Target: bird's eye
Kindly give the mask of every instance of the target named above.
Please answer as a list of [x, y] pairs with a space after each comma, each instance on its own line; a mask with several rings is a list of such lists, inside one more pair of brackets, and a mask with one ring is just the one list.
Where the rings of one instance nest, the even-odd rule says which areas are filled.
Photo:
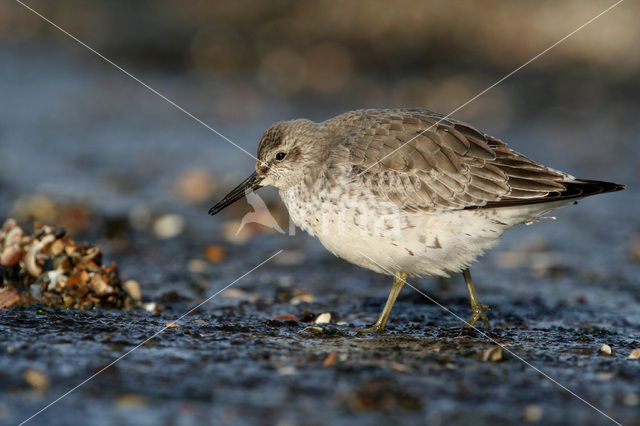
[[277, 161], [281, 161], [285, 158], [286, 154], [283, 152], [278, 152], [275, 157], [275, 158]]

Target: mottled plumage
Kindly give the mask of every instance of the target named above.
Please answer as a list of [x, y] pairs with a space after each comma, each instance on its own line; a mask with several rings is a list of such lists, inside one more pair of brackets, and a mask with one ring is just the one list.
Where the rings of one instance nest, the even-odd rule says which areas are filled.
[[618, 185], [599, 182], [576, 180], [570, 175], [537, 164], [521, 154], [508, 148], [504, 142], [480, 132], [468, 124], [422, 109], [410, 110], [369, 110], [349, 112], [322, 123], [326, 127], [332, 128], [332, 147], [347, 149], [342, 158], [334, 157], [334, 162], [351, 162], [353, 176], [377, 194], [394, 202], [401, 208], [429, 211], [444, 211], [463, 208], [496, 207], [534, 202], [546, 202], [617, 189]]
[[536, 163], [508, 147], [500, 140], [482, 133], [470, 125], [424, 109], [354, 110], [318, 124], [304, 119], [275, 123], [264, 133], [259, 145], [256, 172], [209, 211], [214, 214], [243, 195], [243, 189], [269, 185], [277, 187], [293, 221], [304, 230], [318, 237], [326, 248], [348, 261], [381, 273], [395, 275], [394, 290], [374, 330], [383, 331], [392, 304], [407, 276], [438, 275], [464, 271], [471, 297], [474, 314], [471, 324], [480, 318], [489, 326], [475, 292], [467, 267], [483, 252], [496, 244], [502, 232], [519, 223], [529, 222], [552, 210], [593, 194], [621, 190], [624, 186], [606, 182], [579, 179]]

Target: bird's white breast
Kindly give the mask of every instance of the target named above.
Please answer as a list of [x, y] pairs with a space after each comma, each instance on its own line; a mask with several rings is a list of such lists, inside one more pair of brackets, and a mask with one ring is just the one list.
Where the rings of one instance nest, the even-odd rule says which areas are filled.
[[475, 209], [438, 212], [408, 212], [400, 210], [392, 203], [361, 191], [356, 194], [346, 188], [319, 185], [310, 190], [307, 186], [301, 184], [279, 192], [294, 223], [307, 232], [318, 237], [322, 244], [334, 254], [354, 264], [385, 274], [403, 271], [413, 276], [434, 275], [446, 276], [451, 272], [458, 272], [469, 266], [475, 259], [497, 243], [502, 232], [516, 224], [531, 220], [559, 206], [542, 204], [494, 209]]

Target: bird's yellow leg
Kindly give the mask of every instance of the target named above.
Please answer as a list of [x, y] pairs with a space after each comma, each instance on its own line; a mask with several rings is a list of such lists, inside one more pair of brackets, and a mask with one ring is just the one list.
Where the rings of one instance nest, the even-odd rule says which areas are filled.
[[465, 327], [471, 328], [479, 319], [481, 319], [486, 329], [490, 329], [490, 324], [484, 312], [484, 309], [489, 309], [489, 307], [480, 303], [470, 274], [470, 270], [468, 268], [463, 271], [463, 275], [468, 289], [470, 300], [471, 307], [472, 311], [472, 315], [469, 321], [465, 325]]
[[375, 332], [380, 333], [384, 332], [392, 308], [400, 292], [408, 277], [408, 274], [403, 272], [397, 272], [394, 276], [393, 285], [383, 310], [379, 318], [373, 326], [368, 328], [355, 330], [358, 332]]

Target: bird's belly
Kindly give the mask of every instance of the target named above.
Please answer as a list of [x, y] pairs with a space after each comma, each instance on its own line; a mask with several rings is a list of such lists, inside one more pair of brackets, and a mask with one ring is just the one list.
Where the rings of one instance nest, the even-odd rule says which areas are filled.
[[361, 202], [355, 206], [344, 199], [336, 198], [329, 201], [326, 197], [319, 199], [312, 198], [304, 202], [285, 194], [281, 194], [294, 223], [312, 235], [316, 236], [329, 251], [350, 262], [377, 272], [391, 275], [400, 270], [412, 276], [434, 275], [445, 276], [452, 272], [462, 271], [487, 250], [494, 246], [503, 232], [514, 225], [539, 216], [553, 209], [539, 205], [530, 210], [519, 210], [514, 208], [457, 210], [433, 213], [421, 212], [410, 213], [399, 211], [390, 204], [374, 203], [368, 208]]
[[420, 214], [406, 215], [397, 220], [396, 224], [391, 226], [383, 220], [379, 222], [358, 226], [347, 220], [326, 232], [317, 232], [316, 234], [325, 247], [338, 256], [356, 264], [381, 273], [392, 274], [397, 271], [407, 272], [410, 276], [436, 275], [445, 276], [452, 272], [458, 272], [469, 266], [475, 259], [497, 243], [499, 237], [506, 228], [500, 224], [490, 222], [480, 215], [465, 210], [438, 214]]

